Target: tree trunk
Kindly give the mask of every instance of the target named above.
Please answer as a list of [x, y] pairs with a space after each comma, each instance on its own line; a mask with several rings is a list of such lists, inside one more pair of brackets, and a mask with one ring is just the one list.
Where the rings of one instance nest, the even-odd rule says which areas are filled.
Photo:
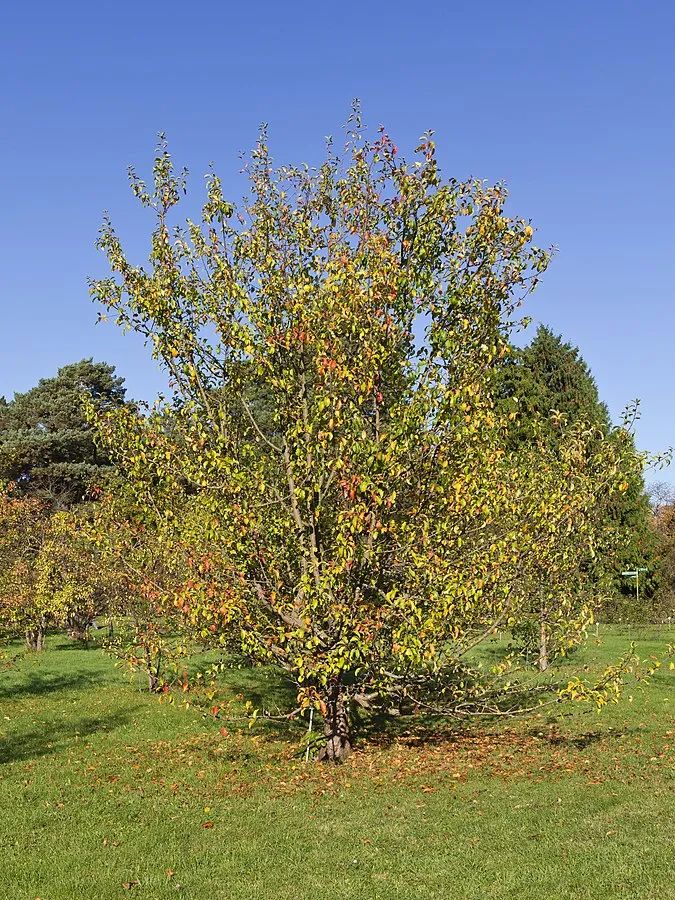
[[155, 662], [152, 658], [149, 648], [145, 647], [145, 652], [146, 670], [148, 685], [148, 692], [153, 693], [158, 692], [159, 688], [159, 681], [160, 663], [159, 659]]
[[70, 638], [88, 645], [89, 637], [90, 639], [89, 623], [75, 620], [71, 622], [68, 632]]
[[326, 742], [319, 753], [318, 760], [327, 762], [339, 763], [345, 760], [351, 751], [351, 743], [349, 717], [347, 708], [340, 683], [332, 687], [326, 706], [326, 712], [324, 718], [324, 734]]
[[38, 625], [34, 628], [26, 631], [26, 644], [28, 649], [34, 651], [41, 651], [44, 649], [45, 637], [45, 621], [43, 618]]
[[547, 670], [549, 665], [548, 654], [547, 641], [546, 626], [543, 614], [541, 615], [539, 627], [539, 647], [538, 666], [540, 671], [543, 672]]

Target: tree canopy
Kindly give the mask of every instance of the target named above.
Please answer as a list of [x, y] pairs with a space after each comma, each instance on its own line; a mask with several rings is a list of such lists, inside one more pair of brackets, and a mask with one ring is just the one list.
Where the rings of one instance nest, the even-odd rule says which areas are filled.
[[[130, 263], [110, 222], [104, 224], [99, 242], [111, 265], [111, 277], [91, 283], [94, 297], [114, 314], [118, 323], [143, 335], [170, 376], [176, 397], [143, 419], [123, 407], [95, 417], [102, 438], [154, 525], [165, 552], [182, 561], [183, 578], [164, 597], [192, 630], [257, 662], [279, 665], [296, 685], [299, 709], [315, 706], [325, 718], [324, 759], [340, 759], [350, 751], [352, 706], [417, 708], [440, 714], [510, 713], [540, 703], [552, 686], [539, 684], [528, 695], [508, 660], [486, 668], [475, 649], [501, 625], [510, 627], [530, 610], [532, 585], [544, 581], [559, 653], [576, 643], [592, 616], [584, 592], [586, 565], [599, 541], [596, 510], [613, 498], [639, 463], [625, 434], [610, 441], [594, 421], [567, 426], [555, 452], [541, 440], [516, 455], [505, 450], [510, 419], [495, 401], [495, 372], [508, 352], [509, 335], [518, 307], [548, 265], [548, 253], [533, 246], [530, 222], [506, 215], [504, 186], [442, 179], [432, 138], [426, 135], [409, 164], [384, 131], [370, 144], [355, 121], [343, 159], [330, 151], [320, 168], [274, 166], [263, 133], [249, 164], [250, 198], [237, 208], [224, 198], [218, 176], [210, 175], [201, 223], [174, 227], [171, 217], [185, 187], [164, 145], [159, 147], [150, 188], [132, 172], [132, 191], [155, 216], [148, 267]], [[609, 680], [593, 689], [567, 679], [562, 693], [606, 701]], [[265, 396], [272, 420], [261, 428], [250, 400]]]
[[22, 493], [43, 500], [51, 506], [69, 506], [82, 500], [90, 487], [103, 479], [110, 468], [110, 461], [96, 446], [92, 427], [85, 417], [82, 401], [84, 394], [102, 411], [124, 404], [125, 391], [122, 378], [116, 375], [114, 366], [87, 359], [61, 367], [55, 377], [41, 379], [38, 385], [27, 392], [15, 394], [14, 399], [0, 408], [0, 481], [15, 482]]

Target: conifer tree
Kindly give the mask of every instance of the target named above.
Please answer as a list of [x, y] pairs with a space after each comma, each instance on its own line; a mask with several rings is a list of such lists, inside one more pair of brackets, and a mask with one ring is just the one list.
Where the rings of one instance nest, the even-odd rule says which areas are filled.
[[531, 343], [520, 351], [516, 349], [504, 368], [502, 394], [509, 401], [515, 402], [518, 413], [513, 429], [514, 444], [524, 441], [531, 441], [536, 434], [555, 446], [560, 443], [562, 416], [568, 425], [581, 421], [610, 430], [611, 422], [607, 406], [600, 400], [596, 382], [588, 366], [581, 356], [578, 348], [553, 333], [548, 327], [540, 325]]
[[122, 378], [116, 375], [114, 367], [106, 363], [85, 359], [59, 369], [55, 377], [42, 379], [35, 387], [24, 393], [17, 393], [12, 401], [0, 406], [0, 481], [15, 483], [22, 494], [40, 499], [50, 507], [68, 507], [82, 500], [91, 486], [104, 477], [110, 466], [109, 461], [96, 447], [91, 426], [85, 419], [81, 399], [85, 395], [104, 411], [124, 403], [125, 390]]

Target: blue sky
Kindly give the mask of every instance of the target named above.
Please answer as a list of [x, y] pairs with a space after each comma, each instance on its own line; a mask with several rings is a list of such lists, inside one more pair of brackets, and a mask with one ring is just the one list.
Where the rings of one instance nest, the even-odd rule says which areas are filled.
[[326, 134], [339, 134], [353, 97], [360, 96], [367, 124], [383, 123], [404, 152], [425, 129], [434, 128], [445, 174], [508, 182], [512, 211], [533, 219], [539, 243], [557, 245], [557, 257], [527, 311], [580, 346], [614, 415], [635, 396], [643, 402], [637, 442], [653, 452], [675, 443], [675, 369], [672, 348], [675, 331], [675, 54], [675, 4], [668, 2], [507, 2], [343, 3], [127, 2], [5, 4], [0, 20], [0, 301], [1, 305], [0, 394], [24, 390], [65, 363], [89, 356], [115, 363], [134, 397], [152, 398], [163, 381], [138, 340], [95, 323], [96, 311], [88, 299], [86, 276], [106, 273], [93, 244], [106, 208], [135, 259], [143, 260], [150, 219], [133, 201], [125, 183], [128, 163], [147, 172], [159, 130], [166, 132], [178, 163], [189, 166], [195, 200], [211, 160], [233, 198], [242, 193], [238, 154], [252, 145], [260, 122], [269, 122], [272, 148], [278, 161], [318, 161]]

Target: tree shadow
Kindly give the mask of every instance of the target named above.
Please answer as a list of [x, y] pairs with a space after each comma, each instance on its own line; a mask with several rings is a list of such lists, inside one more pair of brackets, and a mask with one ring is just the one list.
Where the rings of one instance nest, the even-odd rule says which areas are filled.
[[[527, 651], [520, 647], [513, 641], [500, 643], [482, 644], [476, 653], [476, 658], [481, 660], [485, 664], [491, 666], [500, 664], [513, 654], [531, 674], [536, 674], [538, 669], [537, 662], [537, 652], [533, 650]], [[587, 648], [586, 643], [569, 649], [564, 657], [556, 656], [550, 660], [549, 673], [568, 668], [578, 664]]]
[[[570, 749], [583, 750], [589, 747], [602, 742], [611, 742], [634, 733], [638, 733], [640, 729], [632, 727], [620, 729], [613, 728], [604, 730], [597, 729], [574, 735], [562, 735], [552, 730], [546, 737], [546, 741], [550, 746]], [[529, 735], [541, 734], [534, 729], [529, 731]]]
[[34, 759], [54, 753], [77, 740], [90, 736], [101, 731], [109, 732], [126, 724], [135, 708], [103, 716], [87, 717], [74, 721], [62, 723], [41, 723], [39, 728], [30, 730], [0, 738], [0, 765]]
[[92, 640], [87, 642], [74, 639], [70, 639], [67, 643], [65, 642], [55, 645], [53, 649], [57, 649], [59, 653], [71, 651], [83, 651], [85, 652], [102, 649], [101, 645]]
[[[597, 743], [611, 742], [640, 730], [628, 727], [589, 730], [581, 733], [565, 734], [558, 731], [554, 719], [549, 719], [547, 725], [538, 724], [533, 727], [522, 727], [529, 717], [515, 714], [503, 716], [487, 714], [459, 719], [416, 711], [403, 715], [379, 711], [367, 712], [354, 710], [353, 731], [356, 739], [385, 750], [398, 743], [419, 747], [460, 744], [475, 739], [489, 737], [497, 741], [509, 742], [523, 737], [540, 739], [549, 746], [570, 749], [583, 750]], [[531, 699], [542, 695], [524, 690], [515, 706], [523, 708], [533, 705]]]
[[640, 732], [639, 728], [617, 728], [597, 729], [569, 734], [560, 733], [555, 727], [547, 728], [540, 725], [529, 729], [514, 728], [515, 722], [499, 722], [494, 719], [460, 722], [416, 715], [403, 717], [373, 715], [358, 723], [354, 730], [357, 744], [366, 744], [384, 752], [398, 745], [423, 750], [440, 747], [455, 752], [480, 748], [481, 752], [526, 750], [536, 746], [569, 753], [579, 753], [596, 746], [608, 749], [622, 738]]
[[370, 745], [385, 749], [402, 742], [411, 745], [423, 747], [459, 742], [474, 732], [476, 726], [467, 722], [459, 723], [455, 720], [441, 719], [437, 716], [429, 716], [419, 713], [398, 716], [380, 712], [356, 716], [354, 723], [354, 734], [358, 743], [364, 742]]
[[59, 691], [84, 691], [95, 685], [107, 680], [103, 674], [87, 671], [78, 671], [62, 675], [57, 675], [48, 673], [34, 672], [23, 673], [23, 682], [18, 684], [14, 683], [0, 686], [0, 700], [12, 700], [23, 697], [39, 697]]
[[229, 695], [233, 695], [251, 703], [254, 707], [272, 714], [293, 709], [296, 704], [297, 689], [281, 672], [270, 667], [260, 668], [243, 668], [228, 668], [223, 675], [221, 685]]

